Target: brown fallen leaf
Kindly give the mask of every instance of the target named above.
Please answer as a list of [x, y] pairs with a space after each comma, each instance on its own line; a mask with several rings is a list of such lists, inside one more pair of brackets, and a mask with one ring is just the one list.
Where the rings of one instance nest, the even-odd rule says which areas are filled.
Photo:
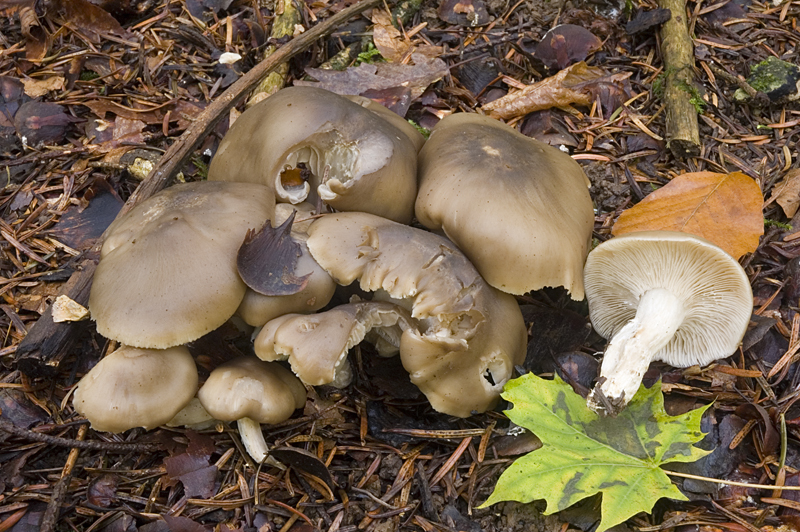
[[48, 15], [53, 15], [73, 30], [80, 32], [96, 42], [101, 43], [103, 34], [112, 34], [122, 38], [131, 38], [131, 34], [124, 29], [117, 20], [106, 11], [86, 0], [55, 0], [49, 5]]
[[455, 24], [467, 27], [473, 27], [482, 26], [488, 24], [491, 20], [485, 4], [482, 0], [443, 0], [440, 4], [437, 13], [440, 19], [450, 24]]
[[14, 123], [18, 135], [26, 145], [34, 146], [63, 140], [69, 125], [78, 119], [66, 113], [63, 107], [58, 104], [34, 101], [30, 101], [21, 105], [14, 117]]
[[430, 60], [424, 55], [413, 53], [411, 57], [413, 65], [387, 63], [373, 64], [363, 63], [357, 67], [350, 67], [343, 71], [334, 71], [307, 67], [306, 72], [319, 82], [301, 81], [295, 81], [293, 85], [318, 87], [342, 95], [359, 95], [369, 90], [380, 90], [398, 87], [404, 87], [410, 90], [413, 98], [419, 97], [429, 85], [445, 76], [449, 71], [445, 62], [438, 58]]
[[49, 50], [51, 42], [50, 35], [42, 26], [36, 13], [35, 2], [32, 1], [21, 7], [19, 14], [21, 31], [25, 39], [25, 45], [26, 59], [35, 62], [41, 61], [47, 54]]
[[765, 207], [774, 202], [779, 204], [787, 217], [791, 219], [795, 214], [800, 206], [800, 169], [792, 169], [786, 173], [783, 179], [774, 186], [769, 200], [765, 203]]
[[187, 497], [199, 496], [205, 498], [213, 496], [215, 492], [215, 484], [218, 468], [208, 460], [215, 449], [214, 439], [187, 429], [186, 434], [189, 440], [189, 446], [182, 452], [163, 459], [167, 474], [166, 485], [175, 485], [178, 481], [182, 482]]
[[759, 185], [745, 174], [738, 172], [728, 174], [709, 172], [683, 173], [668, 184], [649, 195], [637, 205], [623, 212], [613, 227], [612, 234], [616, 236], [632, 232], [656, 230], [682, 231], [700, 236], [715, 244], [736, 258], [756, 250], [760, 237], [763, 233], [762, 194]]
[[270, 296], [282, 296], [298, 293], [307, 286], [311, 274], [300, 277], [294, 275], [297, 263], [303, 252], [300, 243], [291, 237], [291, 228], [296, 214], [294, 210], [292, 215], [279, 226], [273, 228], [269, 220], [258, 231], [249, 229], [237, 255], [237, 268], [241, 278], [248, 287], [260, 294]]
[[598, 50], [602, 45], [602, 41], [588, 30], [580, 26], [572, 24], [561, 24], [549, 30], [535, 49], [535, 57], [543, 62], [547, 67], [563, 69], [569, 65], [585, 60], [590, 54]]
[[57, 240], [75, 249], [82, 251], [90, 248], [115, 218], [124, 203], [105, 179], [98, 179], [87, 189], [83, 199], [86, 204], [81, 206], [71, 205], [58, 221], [47, 233]]
[[117, 500], [116, 496], [119, 480], [117, 476], [109, 474], [104, 474], [93, 480], [89, 485], [87, 491], [87, 500], [90, 504], [103, 508], [107, 508]]
[[373, 41], [377, 49], [380, 53], [387, 61], [395, 63], [400, 62], [413, 46], [408, 40], [404, 39], [400, 31], [392, 25], [391, 15], [385, 11], [377, 9], [373, 11], [371, 19], [374, 25], [373, 30]]
[[24, 86], [25, 93], [32, 98], [37, 98], [46, 94], [51, 91], [63, 89], [65, 82], [65, 78], [61, 76], [52, 76], [42, 79], [32, 79], [30, 78], [21, 80]]
[[632, 73], [622, 73], [608, 74], [601, 68], [587, 66], [585, 62], [579, 62], [560, 71], [555, 75], [528, 86], [521, 90], [483, 105], [482, 110], [489, 113], [493, 118], [509, 119], [540, 110], [571, 105], [589, 106], [594, 99], [592, 89], [601, 83], [605, 85], [621, 85]]

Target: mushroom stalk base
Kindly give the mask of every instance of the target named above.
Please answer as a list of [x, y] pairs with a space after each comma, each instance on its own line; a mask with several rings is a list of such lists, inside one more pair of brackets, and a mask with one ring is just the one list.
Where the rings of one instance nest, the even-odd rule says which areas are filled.
[[238, 429], [243, 444], [247, 452], [258, 465], [267, 458], [265, 463], [285, 469], [284, 465], [273, 458], [268, 456], [268, 448], [262, 432], [260, 424], [256, 421], [248, 417], [237, 420]]
[[643, 377], [656, 353], [670, 341], [684, 320], [685, 310], [682, 302], [669, 291], [661, 288], [649, 290], [642, 295], [635, 317], [613, 336], [605, 352], [601, 368], [600, 379], [588, 399], [587, 403], [590, 409], [602, 415], [617, 415], [637, 392]]

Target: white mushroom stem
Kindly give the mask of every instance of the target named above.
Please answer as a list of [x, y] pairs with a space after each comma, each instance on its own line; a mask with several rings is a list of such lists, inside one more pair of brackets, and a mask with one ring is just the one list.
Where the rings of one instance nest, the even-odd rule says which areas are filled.
[[[605, 352], [601, 368], [600, 381], [588, 398], [588, 407], [599, 413], [614, 415], [629, 402], [638, 390], [643, 377], [655, 355], [668, 343], [683, 322], [686, 314], [683, 303], [670, 291], [662, 288], [647, 290], [641, 297], [635, 317], [613, 336]], [[606, 397], [608, 404], [599, 398], [598, 389]]]
[[254, 460], [259, 465], [266, 457], [266, 463], [272, 465], [285, 469], [284, 465], [273, 458], [268, 456], [268, 447], [262, 433], [260, 423], [249, 417], [244, 417], [237, 420], [237, 425], [242, 442], [247, 452]]

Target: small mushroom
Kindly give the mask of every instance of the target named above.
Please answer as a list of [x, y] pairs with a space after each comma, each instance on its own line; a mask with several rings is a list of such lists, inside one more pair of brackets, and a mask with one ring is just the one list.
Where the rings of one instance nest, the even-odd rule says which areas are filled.
[[143, 427], [148, 430], [168, 422], [191, 401], [197, 391], [198, 381], [197, 369], [191, 355], [186, 347], [180, 346], [164, 350], [143, 349], [127, 346], [123, 346], [104, 358], [79, 381], [73, 397], [73, 404], [76, 411], [88, 419], [95, 430], [117, 433], [136, 427]]
[[205, 410], [197, 397], [195, 396], [169, 421], [164, 424], [169, 427], [186, 427], [196, 431], [203, 430], [213, 426], [217, 421]]
[[313, 257], [340, 285], [348, 285], [358, 280], [362, 289], [368, 291], [384, 290], [392, 299], [409, 302], [418, 326], [404, 331], [400, 341], [401, 360], [411, 379], [427, 397], [437, 411], [460, 417], [468, 417], [474, 412], [482, 412], [496, 404], [504, 384], [510, 377], [514, 366], [524, 361], [527, 335], [521, 312], [514, 298], [490, 287], [453, 243], [442, 237], [365, 213], [339, 213], [326, 215], [311, 225], [307, 243]]
[[276, 204], [274, 225], [279, 225], [285, 222], [293, 212], [297, 210], [296, 218], [291, 231], [291, 236], [300, 246], [301, 254], [295, 267], [294, 276], [300, 278], [308, 276], [306, 287], [294, 294], [278, 296], [266, 296], [248, 288], [236, 313], [250, 326], [258, 327], [279, 316], [290, 313], [309, 313], [319, 310], [329, 303], [335, 291], [336, 284], [327, 272], [319, 266], [310, 254], [306, 245], [307, 229], [311, 222], [304, 220], [316, 214], [312, 205], [304, 202], [298, 205]]
[[752, 294], [749, 280], [739, 263], [721, 249], [700, 237], [681, 232], [654, 231], [624, 234], [601, 244], [590, 253], [585, 266], [585, 285], [592, 325], [600, 335], [610, 340], [602, 362], [600, 379], [587, 403], [593, 410], [614, 415], [625, 406], [636, 392], [651, 361], [659, 360], [677, 367], [706, 364], [731, 355], [739, 345], [747, 328], [752, 310]]
[[217, 328], [233, 315], [244, 297], [246, 286], [238, 275], [236, 263], [237, 252], [248, 229], [261, 227], [274, 212], [274, 196], [269, 188], [256, 184], [197, 182], [173, 186], [143, 202], [109, 227], [90, 293], [89, 307], [99, 333], [127, 345], [145, 348], [164, 348], [190, 342]]
[[328, 384], [340, 388], [347, 386], [353, 376], [346, 358], [349, 350], [363, 340], [370, 331], [386, 330], [381, 337], [386, 341], [395, 340], [398, 348], [402, 331], [414, 327], [410, 314], [405, 309], [387, 302], [362, 301], [338, 306], [328, 311], [311, 315], [290, 314], [276, 318], [265, 325], [255, 339], [255, 354], [264, 361], [288, 360], [295, 374], [305, 383], [311, 385], [321, 385]]
[[275, 424], [289, 419], [295, 410], [304, 406], [306, 399], [306, 390], [300, 381], [288, 370], [277, 363], [264, 362], [253, 357], [238, 357], [219, 366], [211, 372], [210, 376], [197, 393], [198, 399], [207, 412], [216, 419], [229, 422], [236, 421], [242, 441], [248, 453], [256, 462], [261, 463], [269, 453], [259, 424]]
[[588, 180], [581, 168], [570, 156], [553, 147], [526, 137], [497, 120], [475, 114], [459, 113], [448, 116], [436, 125], [419, 155], [420, 190], [416, 202], [416, 217], [425, 227], [444, 234], [462, 250], [490, 285], [509, 293], [519, 294], [549, 286], [565, 286], [574, 300], [584, 299], [582, 269], [589, 247], [594, 221], [594, 211], [588, 188]]
[[416, 157], [421, 135], [412, 129], [398, 127], [380, 114], [335, 93], [312, 87], [290, 87], [282, 90], [249, 109], [239, 117], [223, 139], [209, 169], [209, 180], [261, 183], [272, 187], [280, 201], [298, 203], [307, 200], [314, 202], [317, 196], [333, 208], [345, 211], [365, 211], [406, 223], [412, 219], [416, 192]]

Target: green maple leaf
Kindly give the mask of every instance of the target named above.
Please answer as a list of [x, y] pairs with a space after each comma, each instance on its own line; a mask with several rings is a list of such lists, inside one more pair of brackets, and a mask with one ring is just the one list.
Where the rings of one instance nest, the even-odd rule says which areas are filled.
[[597, 531], [602, 532], [642, 511], [649, 513], [658, 499], [665, 497], [681, 500], [688, 500], [672, 483], [660, 466], [670, 462], [693, 462], [709, 453], [692, 445], [705, 436], [700, 429], [701, 416], [708, 406], [677, 416], [668, 416], [664, 410], [660, 383], [649, 389], [641, 387], [624, 411], [616, 417], [600, 417], [587, 408], [585, 401], [558, 377], [551, 381], [529, 374], [507, 383], [503, 397], [513, 403], [515, 407], [505, 413], [513, 422], [532, 431], [543, 443], [543, 447], [515, 461], [501, 476], [492, 494], [482, 507], [502, 501], [512, 500], [525, 503], [544, 498], [547, 504], [546, 514], [554, 513], [598, 492], [602, 493], [601, 522]]

